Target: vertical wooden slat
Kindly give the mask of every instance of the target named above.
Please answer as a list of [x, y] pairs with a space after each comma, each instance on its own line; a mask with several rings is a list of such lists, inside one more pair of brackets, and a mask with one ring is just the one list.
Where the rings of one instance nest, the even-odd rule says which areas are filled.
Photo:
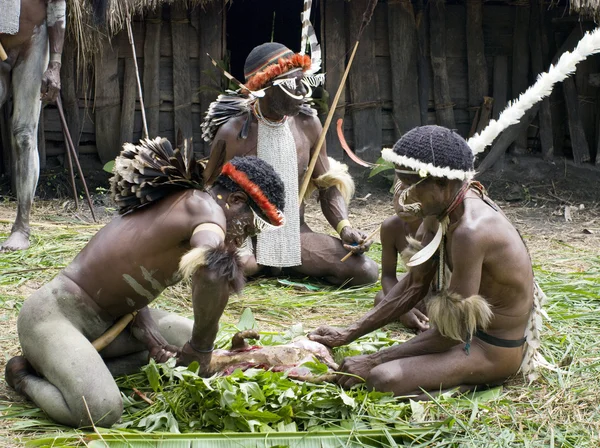
[[[515, 10], [515, 23], [513, 35], [512, 70], [512, 92], [511, 97], [514, 99], [527, 89], [529, 85], [528, 77], [529, 69], [529, 52], [526, 51], [529, 41], [528, 33], [530, 9], [528, 4], [519, 4]], [[516, 138], [514, 145], [514, 151], [517, 153], [524, 153], [527, 148], [527, 129]]]
[[76, 152], [79, 153], [79, 145], [81, 130], [81, 124], [78, 97], [76, 87], [76, 66], [75, 68], [76, 59], [75, 42], [68, 38], [63, 51], [61, 74], [61, 94], [64, 111], [67, 124]]
[[146, 22], [146, 33], [144, 43], [144, 51], [143, 94], [148, 125], [149, 138], [155, 138], [159, 133], [160, 85], [159, 87], [160, 71], [160, 51], [162, 20], [162, 11], [159, 6], [156, 11], [149, 13]]
[[95, 79], [95, 129], [96, 145], [100, 159], [104, 163], [115, 158], [120, 151], [119, 133], [121, 113], [120, 94], [118, 75], [118, 49], [111, 47], [109, 41], [105, 39], [101, 51], [94, 56]]
[[467, 0], [466, 5], [466, 29], [468, 37], [466, 41], [467, 47], [468, 81], [468, 100], [470, 121], [473, 122], [476, 114], [477, 109], [482, 107], [484, 97], [488, 95], [488, 84], [487, 69], [484, 48], [483, 23], [483, 2], [480, 0]]
[[417, 31], [418, 45], [418, 55], [417, 68], [418, 74], [419, 96], [420, 115], [421, 125], [428, 125], [428, 107], [431, 84], [430, 73], [431, 69], [428, 55], [429, 49], [429, 34], [428, 30], [429, 18], [428, 10], [424, 3], [424, 0], [416, 0], [415, 9], [415, 19]]
[[[544, 71], [542, 39], [542, 17], [544, 9], [541, 0], [532, 0], [530, 15], [530, 48], [532, 72], [536, 76]], [[552, 121], [550, 105], [550, 98], [546, 97], [541, 102], [540, 109], [538, 114], [539, 126], [539, 132], [542, 155], [543, 159], [548, 160], [553, 157], [554, 149], [552, 130]]]
[[123, 95], [121, 113], [120, 142], [122, 144], [126, 142], [133, 142], [133, 136], [135, 116], [135, 111], [137, 92], [137, 88], [135, 68], [134, 62], [132, 57], [125, 58], [125, 66], [123, 86]]
[[174, 130], [176, 138], [180, 130], [184, 139], [192, 137], [191, 105], [192, 101], [190, 78], [189, 41], [188, 43], [190, 26], [187, 16], [187, 8], [185, 8], [183, 3], [176, 3], [171, 6], [171, 24], [172, 40], [173, 62], [173, 85], [174, 107]]
[[576, 165], [590, 160], [589, 146], [585, 134], [581, 118], [577, 90], [574, 79], [570, 77], [563, 81], [563, 89], [568, 116], [568, 122], [571, 145], [573, 153], [573, 158]]
[[[562, 85], [564, 98], [568, 117], [568, 125], [574, 161], [577, 165], [590, 160], [590, 151], [581, 120], [579, 108], [579, 102], [577, 90], [575, 82], [571, 76], [563, 81]], [[571, 51], [577, 44], [585, 32], [589, 25], [585, 25], [581, 26], [577, 24], [572, 31], [566, 40], [559, 48], [553, 60], [554, 64], [565, 51]]]
[[418, 74], [417, 70], [418, 48], [417, 31], [412, 3], [408, 0], [388, 0], [388, 31], [391, 69], [392, 73], [392, 91], [394, 120], [396, 124], [396, 138], [400, 138], [400, 136], [421, 123], [418, 87]]
[[[217, 95], [216, 90], [220, 90], [220, 86], [213, 81], [221, 79], [221, 75], [218, 69], [213, 66], [207, 53], [217, 60], [223, 59], [223, 48], [224, 44], [223, 23], [224, 8], [221, 1], [214, 1], [205, 5], [198, 13], [198, 29], [200, 44], [199, 65], [201, 86], [194, 86], [194, 89], [203, 87], [199, 94], [200, 107], [202, 112], [202, 120], [209, 107], [210, 103], [216, 99]], [[200, 147], [204, 156], [208, 156], [210, 151], [209, 145], [204, 142], [195, 142], [195, 146]], [[214, 76], [210, 76], [211, 72]]]
[[500, 113], [505, 109], [507, 102], [508, 80], [508, 59], [506, 55], [498, 55], [494, 58], [493, 77], [493, 96], [494, 100], [493, 109], [493, 118], [497, 119]]
[[445, 19], [445, 0], [435, 0], [430, 3], [430, 52], [433, 71], [433, 89], [437, 123], [442, 126], [452, 129], [456, 128], [455, 123], [452, 100], [450, 93], [446, 61], [446, 41], [447, 37]]
[[[326, 73], [326, 88], [329, 94], [330, 101], [332, 100], [338, 88], [345, 69], [346, 55], [346, 46], [344, 0], [329, 0], [325, 3], [324, 28], [325, 26], [324, 41], [325, 56], [324, 63], [324, 70]], [[343, 151], [336, 132], [336, 126], [337, 120], [345, 117], [345, 102], [346, 92], [343, 90], [332, 121], [332, 124], [327, 134], [326, 142], [327, 154], [339, 160], [343, 160]]]
[[[349, 73], [349, 87], [352, 105], [351, 113], [353, 124], [354, 148], [356, 153], [367, 160], [374, 161], [379, 158], [382, 145], [382, 118], [379, 83], [376, 73], [375, 48], [375, 31], [374, 24], [370, 23], [363, 32], [354, 61]], [[347, 38], [351, 48], [355, 43], [358, 31], [363, 19], [363, 15], [369, 0], [354, 0], [346, 4], [347, 20], [346, 24], [347, 30]]]

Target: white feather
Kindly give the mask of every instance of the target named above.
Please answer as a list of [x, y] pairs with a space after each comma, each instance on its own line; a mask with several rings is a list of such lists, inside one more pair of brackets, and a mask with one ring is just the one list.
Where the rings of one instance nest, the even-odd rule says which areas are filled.
[[520, 95], [518, 99], [512, 101], [500, 115], [498, 120], [491, 120], [486, 128], [469, 139], [468, 143], [472, 150], [474, 155], [478, 154], [494, 141], [503, 130], [519, 121], [527, 111], [543, 98], [548, 96], [552, 91], [554, 84], [562, 81], [575, 72], [577, 64], [591, 55], [600, 52], [600, 27], [590, 33], [586, 33], [572, 52], [565, 52], [559, 59], [555, 66], [551, 65], [548, 71], [539, 75], [536, 82]]

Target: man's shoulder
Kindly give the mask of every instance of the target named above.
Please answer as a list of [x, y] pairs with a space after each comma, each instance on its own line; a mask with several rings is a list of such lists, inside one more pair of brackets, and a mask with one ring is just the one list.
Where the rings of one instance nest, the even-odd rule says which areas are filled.
[[226, 221], [225, 219], [225, 215], [222, 209], [212, 197], [207, 192], [199, 190], [190, 190], [183, 196], [185, 209], [194, 225], [197, 225], [203, 222], [213, 222], [224, 226]]

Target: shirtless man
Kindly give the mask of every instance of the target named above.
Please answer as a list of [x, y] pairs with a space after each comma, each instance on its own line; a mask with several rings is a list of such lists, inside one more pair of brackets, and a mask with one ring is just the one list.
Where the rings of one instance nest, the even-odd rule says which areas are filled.
[[[401, 186], [394, 206], [397, 213], [411, 213], [423, 219], [421, 246], [413, 248], [417, 253], [410, 258], [411, 271], [395, 285], [378, 305], [355, 323], [344, 329], [321, 327], [310, 335], [311, 339], [332, 347], [344, 345], [398, 318], [427, 296], [435, 278], [434, 291], [427, 304], [431, 328], [405, 343], [373, 354], [346, 358], [340, 370], [363, 377], [370, 387], [400, 395], [414, 395], [451, 388], [469, 389], [479, 385], [499, 384], [522, 368], [529, 369], [539, 343], [539, 335], [535, 317], [541, 310], [541, 292], [534, 283], [531, 261], [520, 235], [496, 205], [488, 198], [480, 185], [473, 181], [473, 154], [464, 139], [448, 129], [436, 126], [424, 126], [413, 129], [402, 137], [393, 148], [382, 150], [383, 158], [394, 163]], [[338, 382], [346, 387], [356, 383], [355, 378], [343, 375]], [[451, 279], [447, 280], [445, 269], [451, 271]]]
[[[312, 176], [313, 191], [317, 187], [322, 212], [329, 223], [340, 234], [340, 239], [313, 232], [304, 221], [304, 203], [298, 200], [298, 191], [322, 127], [315, 113], [305, 102], [310, 84], [304, 76], [310, 70], [311, 59], [306, 55], [295, 54], [280, 43], [268, 43], [256, 47], [249, 55], [245, 64], [246, 87], [253, 91], [263, 90], [264, 96], [257, 99], [232, 95], [222, 95], [210, 108], [203, 126], [205, 138], [209, 142], [218, 125], [213, 141], [226, 140], [227, 153], [223, 154], [212, 147], [210, 160], [207, 167], [209, 171], [224, 158], [228, 160], [236, 156], [256, 155], [271, 164], [281, 177], [286, 187], [286, 224], [283, 228], [257, 239], [255, 255], [251, 253], [245, 258], [246, 272], [250, 275], [262, 272], [265, 266], [273, 267], [270, 272], [278, 273], [285, 267], [286, 273], [323, 278], [334, 284], [361, 285], [375, 282], [378, 277], [377, 263], [361, 254], [371, 245], [365, 242], [365, 234], [350, 225], [346, 204], [353, 193], [354, 185], [346, 167], [327, 157], [326, 149], [322, 148]], [[226, 121], [221, 117], [232, 109], [232, 102], [239, 101], [239, 112]], [[349, 251], [355, 254], [344, 263], [339, 262]]]
[[[236, 158], [225, 165], [216, 180], [202, 177], [200, 168], [190, 151], [174, 153], [168, 141], [157, 139], [137, 146], [126, 145], [115, 165], [115, 175], [111, 180], [113, 195], [123, 215], [114, 219], [96, 234], [70, 264], [51, 281], [26, 300], [19, 314], [17, 326], [23, 355], [11, 359], [6, 366], [5, 379], [9, 385], [32, 400], [55, 421], [73, 427], [96, 425], [108, 428], [121, 417], [123, 407], [120, 392], [112, 375], [130, 373], [147, 362], [148, 353], [159, 362], [178, 355], [178, 363], [184, 365], [197, 360], [202, 374], [208, 368], [220, 318], [232, 291], [238, 292], [243, 286], [243, 270], [237, 255], [237, 246], [264, 227], [283, 225], [283, 184], [270, 166], [257, 158]], [[164, 289], [189, 276], [192, 282], [193, 321], [168, 313], [147, 307]], [[105, 348], [98, 353], [91, 342], [103, 335], [120, 317], [139, 310], [132, 324]]]
[[[37, 145], [37, 131], [42, 101], [54, 102], [60, 91], [60, 72], [66, 20], [66, 0], [22, 0], [16, 6], [20, 11], [16, 29], [3, 30], [0, 26], [0, 40], [9, 58], [0, 70], [0, 108], [6, 101], [12, 84], [14, 110], [12, 116], [12, 129], [14, 153], [17, 159], [13, 161], [14, 170], [12, 174], [17, 198], [17, 215], [9, 238], [0, 245], [0, 250], [21, 250], [29, 247], [29, 218], [39, 175], [39, 159]], [[2, 5], [4, 20], [19, 11], [10, 6]]]
[[[397, 284], [404, 274], [400, 275], [397, 274], [398, 262], [398, 257], [406, 248], [408, 244], [407, 237], [416, 236], [422, 220], [412, 215], [402, 216], [394, 215], [386, 219], [382, 224], [380, 232], [380, 239], [382, 248], [381, 267], [381, 283], [382, 289], [375, 295], [374, 304], [376, 307], [385, 297], [393, 287]], [[427, 317], [419, 307], [423, 305], [422, 300], [418, 305], [407, 313], [401, 316], [398, 320], [407, 328], [416, 330], [418, 332], [427, 330], [429, 326]]]

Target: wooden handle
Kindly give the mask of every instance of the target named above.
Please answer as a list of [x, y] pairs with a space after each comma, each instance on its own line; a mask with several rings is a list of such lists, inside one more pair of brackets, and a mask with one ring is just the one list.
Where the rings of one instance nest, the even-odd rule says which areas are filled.
[[8, 56], [0, 41], [0, 60], [2, 61], [6, 61], [8, 58]]
[[325, 140], [326, 134], [329, 128], [345, 83], [359, 44], [359, 41], [357, 41], [352, 52], [336, 94], [330, 108], [329, 112], [322, 130], [317, 141], [313, 154], [306, 172], [304, 176], [302, 185], [299, 191], [299, 201], [301, 202], [303, 199], [307, 189], [322, 146]]
[[110, 344], [127, 326], [133, 319], [137, 315], [138, 311], [134, 311], [121, 317], [116, 323], [103, 334], [92, 343], [95, 349], [99, 352]]
[[[368, 235], [362, 243], [363, 244], [367, 242], [373, 238], [380, 230], [381, 226], [378, 226], [372, 233]], [[349, 252], [339, 261], [344, 262], [348, 259], [353, 255], [353, 252]]]

